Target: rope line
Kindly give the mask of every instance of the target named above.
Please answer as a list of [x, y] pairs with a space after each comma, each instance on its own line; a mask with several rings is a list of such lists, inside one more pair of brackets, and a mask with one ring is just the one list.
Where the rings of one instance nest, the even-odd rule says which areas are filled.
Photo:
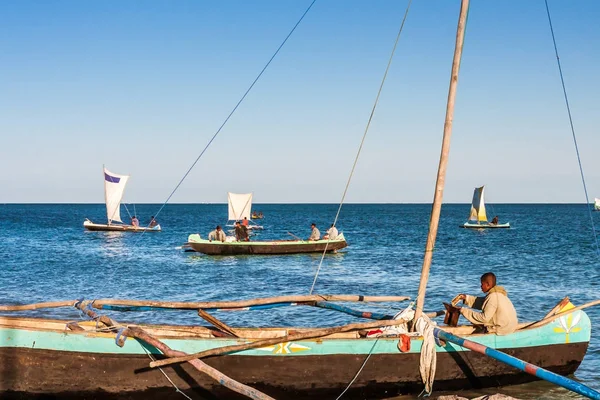
[[[403, 18], [384, 74], [377, 94], [361, 141], [349, 176], [337, 211], [334, 220], [333, 226], [335, 226], [339, 217], [351, 181], [359, 158], [371, 123], [381, 95], [393, 58], [395, 52], [412, 2], [412, 0], [409, 1]], [[322, 254], [309, 294], [312, 294], [326, 253], [329, 243], [331, 239], [329, 239]]]
[[350, 381], [348, 385], [336, 399], [337, 400], [341, 399], [342, 397], [349, 389], [358, 377], [366, 365], [371, 356], [374, 349], [378, 342], [380, 337], [377, 337], [375, 341], [363, 363], [351, 381]]
[[[210, 146], [235, 112], [250, 92], [274, 59], [302, 21], [317, 0], [313, 0], [305, 11], [268, 61], [257, 76], [231, 111], [195, 160], [159, 209], [154, 216], [157, 217], [175, 193]], [[142, 232], [143, 235], [146, 232]]]
[[[192, 398], [190, 397], [178, 388], [168, 375], [165, 373], [163, 369], [159, 367], [160, 368], [158, 368], [165, 377], [171, 384], [175, 389], [175, 391], [179, 393], [185, 397], [190, 400], [192, 400]], [[140, 343], [140, 345], [145, 352], [152, 361], [155, 361], [155, 359], [145, 347]]]
[[547, 0], [545, 0], [545, 5], [551, 34], [553, 43], [560, 77], [567, 111], [575, 149], [576, 153], [585, 196], [585, 203], [587, 206], [593, 234], [595, 242], [597, 255], [600, 257], [600, 247], [597, 236], [589, 198], [579, 151], [575, 131], [566, 88], [561, 65], [558, 51], [554, 32], [551, 17]]

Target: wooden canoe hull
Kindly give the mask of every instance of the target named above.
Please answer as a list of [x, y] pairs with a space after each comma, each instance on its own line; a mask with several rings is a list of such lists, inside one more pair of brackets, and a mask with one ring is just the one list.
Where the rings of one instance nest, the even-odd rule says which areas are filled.
[[343, 240], [333, 240], [328, 242], [327, 240], [311, 241], [263, 241], [241, 242], [223, 242], [203, 240], [195, 241], [189, 240], [184, 246], [198, 252], [210, 255], [248, 255], [252, 254], [261, 255], [278, 255], [289, 254], [312, 253], [321, 253], [326, 250], [328, 252], [333, 252], [341, 249], [347, 247], [347, 243], [344, 238]]
[[[146, 355], [131, 356], [61, 352], [23, 348], [2, 348], [0, 352], [1, 367], [0, 390], [26, 393], [58, 394], [62, 397], [107, 397], [108, 392], [131, 398], [146, 398], [150, 392], [163, 398], [180, 396], [158, 369], [148, 369], [150, 358]], [[366, 355], [333, 355], [329, 356], [282, 357], [276, 356], [255, 357], [251, 356], [229, 356], [206, 359], [206, 363], [238, 381], [249, 385], [277, 399], [304, 398], [334, 399], [344, 390], [364, 362]], [[500, 386], [531, 381], [535, 378], [477, 353], [462, 352], [438, 354], [435, 387], [436, 391]], [[384, 398], [398, 394], [419, 393], [423, 387], [419, 373], [419, 354], [372, 355], [348, 394], [350, 398]], [[533, 362], [561, 375], [573, 374], [586, 353], [587, 343], [553, 345], [548, 348], [527, 348], [507, 349], [506, 352], [516, 357]], [[219, 399], [238, 398], [236, 394], [186, 364], [162, 368], [178, 388], [190, 394], [211, 394]]]
[[[63, 397], [107, 398], [111, 397], [146, 398], [150, 396], [180, 398], [171, 384], [159, 370], [147, 368], [150, 358], [146, 351], [161, 359], [156, 349], [146, 346], [146, 350], [134, 339], [129, 338], [122, 348], [115, 345], [114, 334], [91, 332], [89, 323], [84, 333], [57, 329], [64, 321], [55, 321], [55, 329], [39, 329], [31, 318], [27, 324], [3, 318], [0, 324], [0, 390], [3, 394], [53, 395]], [[399, 337], [365, 338], [345, 334], [340, 336], [292, 342], [227, 355], [208, 358], [203, 361], [234, 379], [279, 399], [306, 398], [332, 399], [337, 397], [353, 379], [367, 358], [367, 362], [347, 394], [347, 398], [382, 398], [404, 393], [419, 393], [423, 387], [419, 371], [420, 348], [423, 342], [421, 338], [412, 338], [409, 352], [403, 353], [398, 350]], [[578, 368], [586, 352], [591, 332], [590, 320], [584, 312], [562, 321], [554, 321], [542, 327], [522, 330], [506, 336], [486, 335], [467, 335], [469, 339], [487, 345], [497, 344], [496, 348], [516, 357], [563, 375], [571, 374]], [[435, 391], [507, 385], [528, 382], [536, 378], [478, 353], [467, 351], [448, 342], [444, 347], [437, 347], [437, 369], [434, 387]], [[162, 368], [177, 388], [185, 392], [206, 398], [241, 398], [186, 363]], [[210, 337], [210, 330], [197, 327], [170, 327], [170, 332], [159, 338], [171, 347], [188, 353], [245, 342], [245, 339]], [[247, 330], [257, 334], [266, 330]], [[155, 336], [159, 327], [153, 326]]]
[[141, 226], [136, 227], [131, 225], [123, 225], [117, 224], [113, 225], [103, 224], [96, 224], [86, 219], [83, 224], [84, 228], [90, 231], [104, 231], [127, 232], [158, 232], [162, 230], [159, 224], [153, 227], [149, 227]]

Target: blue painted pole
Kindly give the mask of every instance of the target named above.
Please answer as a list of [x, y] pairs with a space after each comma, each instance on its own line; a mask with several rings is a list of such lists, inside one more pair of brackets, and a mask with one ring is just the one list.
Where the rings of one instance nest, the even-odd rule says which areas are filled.
[[555, 384], [589, 398], [600, 400], [600, 393], [585, 385], [537, 366], [529, 363], [507, 354], [478, 343], [453, 335], [438, 328], [434, 328], [434, 336], [439, 339], [453, 343], [465, 348], [490, 357], [539, 378]]

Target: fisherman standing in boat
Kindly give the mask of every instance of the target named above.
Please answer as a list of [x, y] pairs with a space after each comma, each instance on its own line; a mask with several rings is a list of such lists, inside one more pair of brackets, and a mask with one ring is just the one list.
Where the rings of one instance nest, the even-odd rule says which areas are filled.
[[[460, 294], [453, 299], [453, 304], [462, 299], [465, 305], [472, 308], [463, 307], [459, 310], [463, 316], [475, 325], [484, 325], [488, 332], [500, 335], [505, 335], [513, 333], [516, 329], [518, 324], [517, 313], [504, 288], [496, 285], [496, 275], [490, 271], [481, 276], [481, 290], [487, 295], [484, 297], [477, 297], [464, 294]], [[482, 310], [477, 312], [473, 309]]]
[[210, 232], [208, 236], [209, 241], [215, 240], [225, 242], [226, 238], [226, 236], [220, 225], [217, 225], [216, 229]]
[[239, 221], [235, 221], [235, 232], [236, 240], [239, 241], [249, 241], [249, 237], [247, 227], [243, 225], [241, 225]]
[[316, 226], [315, 222], [314, 224], [313, 222], [311, 225], [311, 234], [309, 238], [308, 237], [308, 241], [318, 241], [320, 238], [320, 232]]

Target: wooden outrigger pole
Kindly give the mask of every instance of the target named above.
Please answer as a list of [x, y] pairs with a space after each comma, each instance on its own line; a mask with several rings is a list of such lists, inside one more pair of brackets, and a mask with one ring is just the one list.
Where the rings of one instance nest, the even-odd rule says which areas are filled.
[[437, 177], [427, 239], [419, 286], [414, 321], [415, 321], [421, 316], [424, 304], [425, 295], [433, 254], [438, 228], [443, 196], [443, 192], [445, 183], [446, 169], [450, 147], [450, 142], [452, 131], [452, 126], [456, 93], [467, 19], [469, 4], [469, 0], [462, 0], [457, 30], [454, 56], [453, 60], [444, 127], [443, 138]]

